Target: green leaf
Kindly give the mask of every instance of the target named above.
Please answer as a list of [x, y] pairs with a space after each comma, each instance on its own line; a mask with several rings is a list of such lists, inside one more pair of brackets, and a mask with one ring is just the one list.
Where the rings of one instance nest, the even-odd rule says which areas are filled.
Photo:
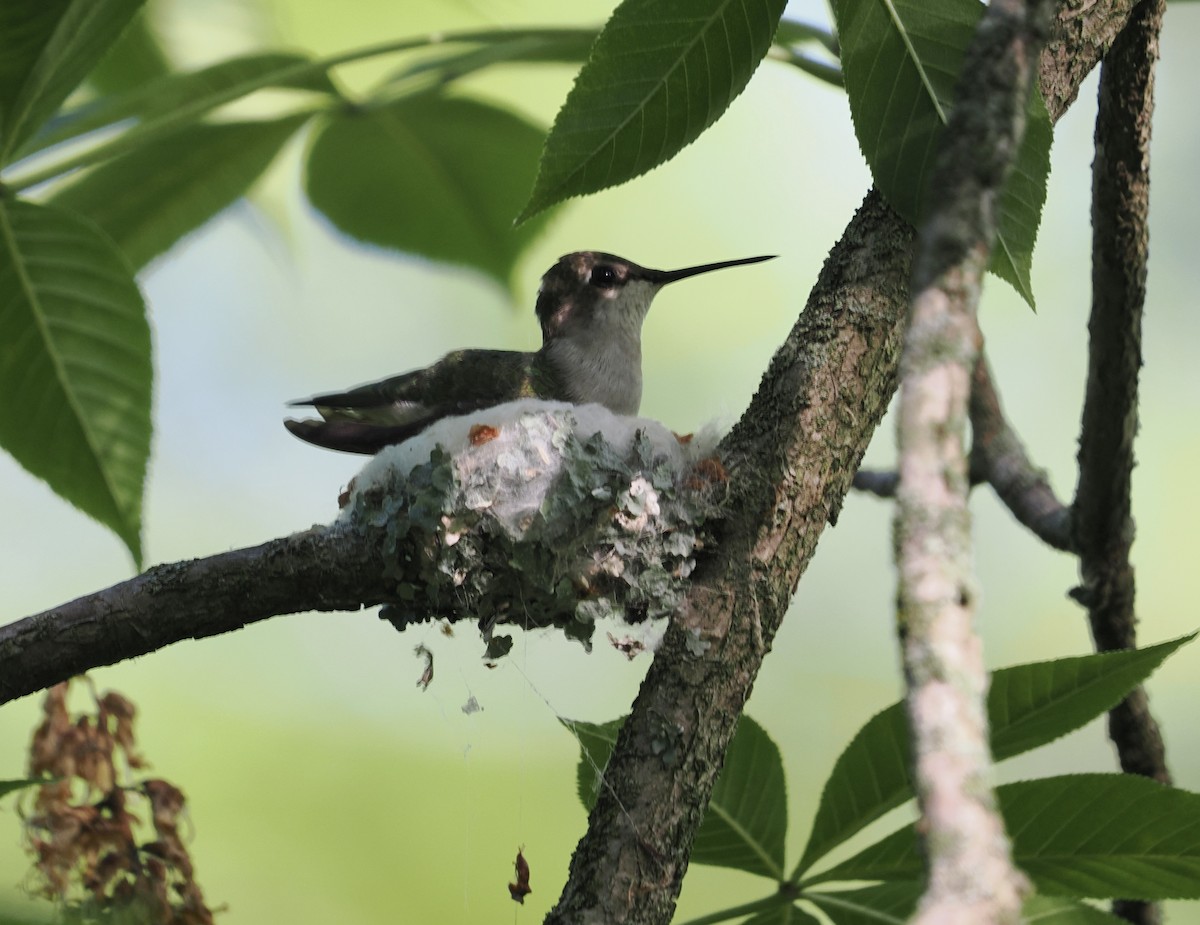
[[[1013, 859], [1043, 894], [1087, 898], [1126, 898], [1152, 900], [1200, 898], [1200, 796], [1131, 774], [1082, 774], [1019, 782], [997, 788], [997, 799], [1012, 841]], [[907, 826], [822, 874], [815, 880], [911, 880], [922, 876], [922, 862], [913, 825]]]
[[155, 31], [151, 26], [147, 7], [143, 6], [110, 49], [88, 76], [87, 81], [90, 87], [103, 94], [116, 94], [155, 81], [170, 72], [171, 65]]
[[782, 904], [754, 915], [741, 921], [740, 925], [822, 925], [816, 918], [798, 906], [791, 904]]
[[[782, 761], [777, 747], [763, 728], [748, 716], [743, 716], [727, 750], [724, 766], [715, 784], [709, 806], [693, 846], [692, 862], [738, 869], [779, 880], [783, 878], [784, 844], [787, 827], [786, 791]], [[563, 719], [563, 724], [575, 734], [581, 747], [581, 758], [577, 768], [577, 784], [580, 800], [589, 811], [594, 805], [606, 766], [624, 720], [620, 718], [602, 725]]]
[[1049, 114], [1036, 83], [1027, 104], [1025, 130], [1018, 153], [997, 203], [997, 231], [988, 268], [1015, 288], [1032, 308], [1036, 308], [1031, 281], [1032, 257], [1046, 195], [1053, 131]]
[[517, 220], [521, 222], [557, 202], [625, 182], [670, 159], [716, 121], [743, 89], [769, 48], [786, 3], [782, 0], [623, 0], [604, 27], [550, 131], [530, 198]]
[[192, 119], [198, 119], [214, 108], [257, 90], [269, 87], [307, 90], [336, 96], [338, 92], [324, 70], [312, 70], [313, 60], [301, 54], [272, 52], [233, 58], [197, 71], [169, 74], [119, 94], [103, 97], [60, 116], [50, 123], [22, 149], [23, 157], [57, 144], [133, 119], [137, 126], [151, 128], [161, 120], [175, 120], [181, 112], [190, 113]]
[[510, 221], [531, 181], [542, 130], [509, 112], [469, 99], [421, 95], [363, 111], [344, 111], [328, 118], [318, 132], [309, 151], [305, 184], [310, 201], [341, 230], [356, 239], [437, 260], [474, 267], [508, 286], [517, 260], [544, 225], [544, 220], [516, 230]]
[[994, 757], [999, 761], [1034, 749], [1085, 725], [1119, 703], [1128, 693], [1145, 680], [1174, 652], [1198, 636], [1193, 633], [1174, 640], [1139, 649], [1099, 653], [1013, 667], [994, 672], [989, 683], [988, 706], [991, 746]]
[[[1179, 647], [1196, 637], [1192, 635], [1143, 649], [1097, 654], [1011, 667], [993, 672], [988, 697], [989, 725], [994, 759], [1001, 760], [1038, 747], [1081, 727], [1116, 704]], [[823, 792], [811, 834], [794, 878], [839, 844], [912, 796], [908, 731], [903, 705], [897, 702], [868, 721], [837, 760]]]
[[0, 138], [4, 137], [10, 111], [40, 54], [49, 41], [71, 0], [9, 0], [0, 5]]
[[236, 201], [266, 169], [287, 141], [309, 118], [308, 112], [269, 121], [196, 124], [101, 165], [53, 196], [51, 203], [85, 214], [109, 234], [136, 270]]
[[26, 779], [0, 780], [0, 798], [12, 793], [35, 786], [38, 786], [49, 782], [53, 779], [47, 778], [39, 779]]
[[73, 0], [64, 7], [50, 4], [61, 13], [50, 28], [49, 16], [44, 12], [35, 13], [31, 29], [20, 22], [40, 1], [14, 3], [8, 0], [0, 20], [0, 60], [10, 55], [22, 63], [20, 72], [6, 66], [0, 85], [5, 94], [0, 100], [0, 164], [6, 164], [25, 139], [32, 135], [94, 67], [115, 41], [145, 0]]
[[907, 921], [915, 909], [923, 889], [922, 883], [914, 880], [886, 883], [864, 888], [834, 892], [806, 891], [802, 897], [814, 904], [828, 916], [833, 925], [883, 925], [887, 923], [902, 925]]
[[733, 868], [778, 880], [784, 879], [784, 845], [787, 828], [787, 802], [784, 770], [778, 748], [763, 728], [748, 716], [743, 716], [727, 751], [724, 765], [716, 782], [708, 809], [694, 842], [691, 860], [696, 863]]
[[560, 718], [560, 722], [574, 734], [581, 748], [581, 756], [577, 768], [577, 791], [580, 801], [589, 812], [594, 807], [602, 781], [602, 773], [607, 764], [624, 721], [623, 717], [601, 724], [597, 724]]
[[809, 839], [793, 878], [797, 878], [817, 860], [879, 817], [912, 797], [907, 721], [901, 704], [895, 704], [873, 717], [863, 726], [838, 758], [823, 790]]
[[[857, 138], [879, 190], [906, 220], [919, 226], [940, 138], [953, 104], [957, 75], [984, 8], [977, 0], [838, 0], [833, 4], [840, 42], [842, 68]], [[1052, 131], [1044, 104], [1035, 89], [1028, 106], [1026, 132], [1011, 175], [1000, 198], [997, 211], [998, 230], [990, 268], [1013, 286], [1032, 307], [1034, 303], [1029, 273], [1046, 187]]]
[[141, 501], [150, 440], [151, 341], [142, 298], [127, 264], [108, 238], [87, 219], [49, 206], [0, 199], [0, 363], [0, 444], [33, 474], [45, 480], [58, 494], [119, 534], [140, 567]]

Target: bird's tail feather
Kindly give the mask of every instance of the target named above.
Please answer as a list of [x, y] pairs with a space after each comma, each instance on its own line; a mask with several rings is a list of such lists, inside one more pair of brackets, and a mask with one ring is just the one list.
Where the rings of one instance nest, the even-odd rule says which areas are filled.
[[286, 419], [283, 424], [295, 436], [309, 443], [329, 449], [360, 454], [373, 455], [387, 446], [402, 442], [419, 432], [423, 425], [381, 425], [350, 421], [327, 421]]

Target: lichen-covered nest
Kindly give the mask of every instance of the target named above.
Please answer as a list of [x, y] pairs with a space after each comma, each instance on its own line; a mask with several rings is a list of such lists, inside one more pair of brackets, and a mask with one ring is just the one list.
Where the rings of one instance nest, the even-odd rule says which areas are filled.
[[384, 616], [400, 625], [439, 616], [477, 619], [493, 655], [506, 651], [506, 639], [491, 632], [498, 624], [558, 628], [587, 644], [599, 619], [611, 616], [632, 624], [663, 617], [674, 611], [703, 539], [703, 524], [717, 513], [724, 490], [722, 469], [696, 441], [681, 440], [657, 422], [618, 416], [601, 407], [525, 401], [442, 422], [412, 441], [379, 453], [354, 481], [340, 520], [349, 525], [385, 531], [386, 569], [396, 584], [396, 601]]

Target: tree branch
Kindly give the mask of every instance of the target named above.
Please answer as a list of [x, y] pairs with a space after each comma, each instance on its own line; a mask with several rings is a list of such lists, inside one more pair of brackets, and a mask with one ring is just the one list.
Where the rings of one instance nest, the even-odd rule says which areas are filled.
[[[991, 484], [997, 495], [1019, 522], [1053, 548], [1071, 552], [1070, 508], [1057, 498], [1044, 471], [1033, 465], [1018, 434], [1004, 414], [985, 349], [981, 346], [974, 366], [968, 410], [972, 431], [972, 441], [968, 473], [970, 486], [986, 483]], [[894, 471], [860, 469], [855, 475], [853, 488], [884, 498], [895, 498], [899, 475]]]
[[[712, 558], [700, 561], [694, 585], [654, 660], [604, 773], [607, 778], [573, 858], [568, 883], [546, 922], [611, 921], [660, 924], [669, 921], [690, 855], [691, 844], [727, 746], [762, 660], [826, 520], [836, 516], [868, 438], [894, 389], [911, 254], [912, 230], [871, 192], [831, 253], [799, 319], [772, 362], [748, 410], [724, 444], [734, 495], [733, 512]], [[1090, 2], [1086, 15], [1060, 20], [1042, 61], [1042, 87], [1064, 93], [1049, 108], [1056, 120], [1129, 14], [1130, 0]], [[711, 645], [696, 657], [688, 640]]]
[[1053, 548], [1065, 551], [1071, 550], [1070, 509], [1057, 498], [1044, 471], [1033, 465], [1020, 438], [1005, 416], [985, 352], [981, 349], [973, 371], [969, 408], [973, 437], [970, 462], [972, 476], [988, 482], [1020, 523]]
[[987, 375], [975, 313], [996, 232], [995, 205], [1020, 144], [1033, 67], [1050, 19], [1050, 0], [992, 0], [984, 13], [963, 64], [956, 95], [931, 182], [928, 216], [919, 236], [913, 276], [914, 295], [903, 357], [898, 423], [899, 469], [895, 529], [898, 572], [898, 620], [908, 692], [906, 700], [913, 742], [914, 779], [929, 880], [913, 920], [922, 925], [951, 922], [1017, 923], [1028, 883], [1015, 866], [991, 785], [985, 694], [987, 685], [981, 643], [973, 629], [975, 588], [972, 576], [968, 471], [965, 432], [973, 379]]
[[599, 616], [628, 616], [635, 623], [675, 611], [705, 521], [717, 515], [726, 483], [698, 458], [704, 448], [682, 443], [660, 423], [618, 416], [598, 407], [527, 401], [512, 403], [439, 423], [420, 439], [379, 453], [356, 477], [339, 522], [245, 550], [155, 568], [134, 579], [0, 629], [0, 702], [51, 685], [88, 669], [142, 654], [180, 640], [223, 633], [274, 615], [309, 610], [348, 610], [388, 602], [387, 618], [399, 628], [437, 616], [476, 619], [488, 640], [496, 625], [557, 626], [575, 638], [588, 639]]
[[147, 653], [185, 639], [198, 639], [231, 631], [279, 614], [312, 610], [354, 610], [390, 599], [378, 564], [378, 549], [360, 533], [330, 528], [294, 534], [257, 546], [194, 560], [157, 566], [130, 580], [0, 628], [0, 703], [55, 684], [83, 671]]
[[[1089, 325], [1089, 366], [1079, 449], [1079, 478], [1073, 510], [1075, 544], [1079, 550], [1082, 582], [1071, 594], [1085, 606], [1098, 651], [1136, 647], [1134, 571], [1128, 557], [1134, 536], [1130, 488], [1134, 458], [1133, 443], [1138, 424], [1138, 377], [1141, 364], [1141, 334], [1148, 256], [1149, 156], [1155, 66], [1164, 0], [1145, 0], [1137, 8], [1105, 59], [1101, 74], [1093, 172], [1093, 249], [1092, 310]], [[1123, 770], [1170, 783], [1161, 734], [1150, 711], [1146, 691], [1140, 686], [1109, 714], [1109, 730]], [[1162, 917], [1156, 904], [1118, 900], [1113, 911], [1132, 922], [1155, 923]]]

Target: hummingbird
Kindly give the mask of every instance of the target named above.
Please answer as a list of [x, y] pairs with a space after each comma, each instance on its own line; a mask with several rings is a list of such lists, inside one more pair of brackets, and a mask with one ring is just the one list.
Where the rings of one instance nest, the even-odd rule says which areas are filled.
[[605, 252], [583, 251], [564, 255], [542, 277], [535, 308], [543, 339], [541, 348], [533, 352], [469, 349], [451, 352], [432, 365], [342, 392], [323, 394], [289, 404], [314, 407], [323, 420], [284, 420], [287, 430], [301, 439], [324, 448], [372, 455], [388, 445], [403, 442], [443, 417], [463, 414], [523, 398], [601, 404], [617, 414], [636, 415], [642, 396], [641, 329], [653, 298], [665, 285], [710, 271], [769, 260], [775, 255], [730, 260], [667, 271], [648, 268]]

